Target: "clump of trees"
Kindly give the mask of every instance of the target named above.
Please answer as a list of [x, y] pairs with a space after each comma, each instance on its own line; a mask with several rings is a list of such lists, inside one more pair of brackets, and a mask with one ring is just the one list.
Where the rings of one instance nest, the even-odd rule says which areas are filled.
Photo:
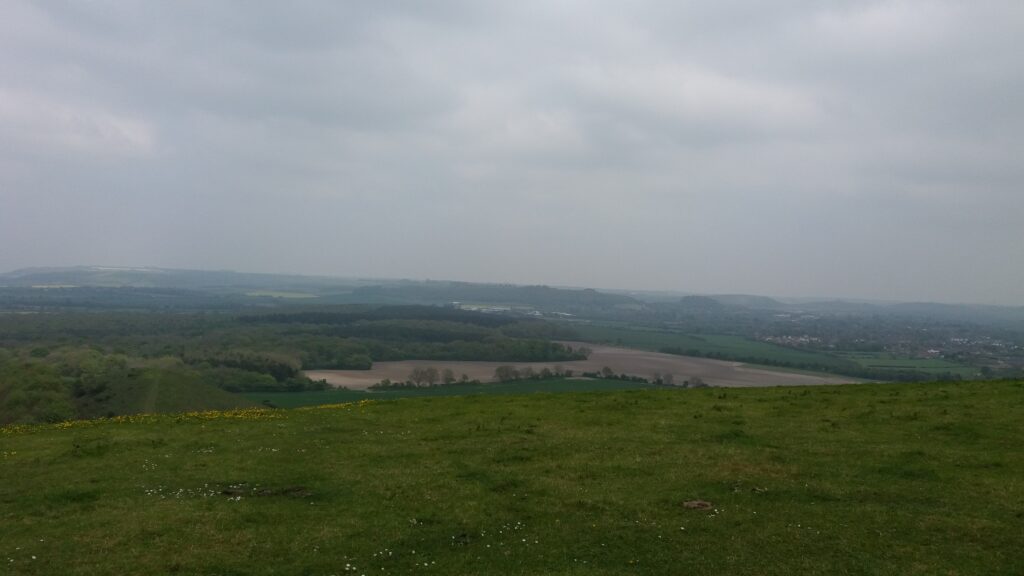
[[440, 373], [436, 367], [418, 367], [413, 369], [409, 376], [409, 380], [418, 386], [423, 385], [432, 386], [436, 385], [440, 377]]
[[623, 373], [621, 374], [616, 374], [610, 367], [606, 366], [599, 371], [595, 372], [583, 372], [582, 376], [589, 378], [600, 379], [609, 379], [626, 381], [644, 383], [650, 383], [649, 379], [642, 377]]
[[570, 369], [565, 369], [561, 366], [556, 366], [552, 368], [546, 367], [536, 370], [531, 366], [520, 367], [509, 365], [503, 365], [495, 368], [494, 380], [501, 382], [507, 382], [521, 380], [542, 380], [554, 378], [559, 378], [572, 377], [575, 372]]
[[619, 374], [615, 373], [610, 367], [605, 366], [600, 371], [594, 372], [583, 372], [582, 376], [590, 378], [601, 379], [611, 379], [652, 384], [662, 386], [689, 388], [700, 388], [711, 387], [706, 383], [699, 377], [692, 377], [677, 384], [675, 375], [656, 372], [649, 378], [642, 377], [623, 373]]
[[369, 387], [373, 390], [381, 390], [454, 385], [458, 384], [465, 385], [480, 384], [479, 380], [471, 379], [464, 373], [457, 379], [454, 372], [450, 367], [441, 370], [431, 366], [413, 368], [407, 380], [395, 382], [387, 378]]

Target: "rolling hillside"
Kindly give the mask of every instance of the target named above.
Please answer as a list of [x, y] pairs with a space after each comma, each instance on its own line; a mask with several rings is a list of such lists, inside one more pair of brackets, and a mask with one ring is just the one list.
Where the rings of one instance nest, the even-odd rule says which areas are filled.
[[607, 574], [1018, 574], [1024, 572], [1024, 460], [1019, 412], [1024, 405], [1024, 382], [988, 382], [735, 390], [645, 391], [406, 399], [289, 410], [247, 410], [183, 415], [145, 416], [0, 430], [0, 561], [8, 574]]

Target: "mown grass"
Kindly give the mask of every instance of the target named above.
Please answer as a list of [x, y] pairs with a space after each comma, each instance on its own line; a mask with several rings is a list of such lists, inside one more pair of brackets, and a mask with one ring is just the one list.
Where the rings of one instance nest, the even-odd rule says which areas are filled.
[[[1024, 382], [989, 382], [797, 388], [665, 390], [418, 398], [311, 409], [254, 411], [210, 415], [131, 417], [124, 421], [4, 430], [0, 438], [0, 563], [9, 574], [1016, 574], [1024, 572], [1024, 433], [1019, 419], [1024, 407]], [[709, 510], [687, 509], [682, 503], [698, 499], [713, 503]]]
[[649, 383], [610, 379], [577, 379], [555, 378], [538, 380], [523, 380], [507, 382], [474, 384], [456, 384], [427, 387], [414, 387], [367, 391], [342, 389], [296, 392], [256, 392], [239, 394], [245, 398], [261, 405], [279, 408], [290, 408], [373, 399], [378, 400], [391, 400], [401, 398], [408, 398], [477, 395], [493, 395], [632, 390], [658, 388]]

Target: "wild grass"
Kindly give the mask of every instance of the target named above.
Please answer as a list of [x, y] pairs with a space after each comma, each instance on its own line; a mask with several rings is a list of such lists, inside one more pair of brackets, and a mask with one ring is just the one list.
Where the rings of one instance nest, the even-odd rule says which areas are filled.
[[[292, 410], [248, 410], [185, 416], [140, 416], [81, 424], [3, 429], [0, 438], [0, 571], [11, 574], [672, 574], [1024, 574], [1024, 440], [1024, 382], [987, 382], [757, 389], [647, 390], [578, 393], [414, 398]], [[696, 499], [711, 503], [706, 510], [683, 506]]]

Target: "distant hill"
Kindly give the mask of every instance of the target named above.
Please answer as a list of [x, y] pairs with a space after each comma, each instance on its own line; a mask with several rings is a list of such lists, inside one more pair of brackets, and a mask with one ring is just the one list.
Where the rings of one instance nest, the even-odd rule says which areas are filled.
[[101, 287], [166, 288], [201, 290], [238, 289], [266, 290], [271, 289], [286, 290], [319, 289], [358, 286], [358, 281], [327, 277], [234, 272], [172, 269], [83, 266], [60, 268], [27, 268], [0, 274], [0, 286], [19, 287], [71, 287], [78, 286]]
[[27, 310], [48, 308], [109, 309], [223, 309], [300, 304], [412, 304], [445, 305], [453, 302], [534, 309], [541, 311], [631, 321], [644, 314], [673, 309], [685, 314], [698, 312], [705, 316], [717, 313], [791, 313], [851, 316], [899, 316], [1017, 327], [1024, 326], [1024, 307], [923, 303], [891, 303], [842, 300], [784, 299], [744, 294], [680, 295], [667, 292], [644, 292], [606, 291], [533, 285], [494, 284], [451, 281], [377, 280], [314, 276], [132, 267], [79, 266], [27, 268], [0, 274], [0, 309]]
[[794, 303], [787, 303], [788, 308], [793, 311], [797, 311], [807, 313], [849, 315], [867, 315], [884, 313], [885, 309], [885, 305], [862, 302], [853, 302], [842, 300], [819, 300]]
[[995, 324], [1009, 324], [1024, 323], [1024, 307], [1014, 307], [982, 305], [948, 304], [928, 303], [902, 303], [889, 305], [884, 307], [888, 312], [902, 315], [932, 318], [950, 321]]
[[544, 286], [522, 286], [507, 284], [480, 284], [461, 282], [429, 282], [409, 283], [363, 287], [354, 289], [350, 296], [354, 301], [429, 304], [445, 304], [453, 302], [487, 304], [513, 306], [518, 305], [534, 307], [552, 311], [578, 312], [594, 308], [641, 307], [640, 302], [628, 296], [601, 292], [591, 289], [567, 289]]
[[[455, 302], [533, 307], [553, 311], [580, 312], [597, 308], [640, 307], [640, 302], [628, 296], [601, 292], [591, 289], [568, 289], [537, 285], [529, 286], [440, 281], [386, 280], [360, 280], [328, 277], [146, 268], [93, 267], [29, 268], [0, 274], [0, 287], [10, 289], [42, 289], [70, 291], [56, 294], [68, 300], [108, 303], [111, 297], [101, 289], [133, 289], [165, 292], [123, 292], [123, 297], [131, 303], [139, 299], [144, 306], [147, 300], [161, 295], [170, 301], [182, 294], [167, 291], [184, 290], [221, 295], [226, 294], [281, 301], [292, 299], [327, 304], [362, 303], [387, 304], [448, 304]], [[43, 296], [36, 292], [13, 293], [19, 302], [37, 300], [54, 301], [54, 294]], [[69, 292], [84, 287], [93, 291]]]
[[713, 297], [703, 296], [685, 296], [676, 303], [680, 310], [694, 312], [706, 312], [715, 313], [722, 312], [727, 306]]
[[772, 298], [763, 296], [735, 294], [729, 294], [725, 295], [712, 295], [708, 297], [724, 305], [731, 306], [738, 306], [755, 309], [775, 310], [779, 310], [788, 308], [786, 304]]

